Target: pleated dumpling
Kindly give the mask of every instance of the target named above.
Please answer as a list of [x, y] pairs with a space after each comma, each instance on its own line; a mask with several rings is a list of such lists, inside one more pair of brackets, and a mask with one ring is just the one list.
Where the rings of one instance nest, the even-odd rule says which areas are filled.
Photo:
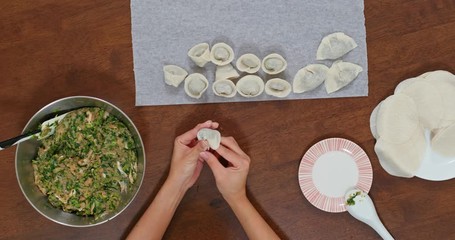
[[192, 73], [185, 78], [184, 89], [187, 95], [193, 98], [199, 99], [209, 86], [207, 78], [203, 75], [199, 73]]
[[362, 67], [356, 64], [348, 62], [344, 62], [340, 60], [334, 62], [330, 68], [327, 73], [327, 77], [325, 81], [325, 85], [327, 93], [332, 93], [339, 90], [347, 85], [355, 79], [356, 79], [359, 73], [363, 71]]
[[213, 83], [212, 88], [214, 94], [221, 97], [230, 98], [234, 97], [236, 94], [237, 93], [236, 86], [232, 81], [227, 79], [222, 79], [224, 80], [218, 80]]
[[205, 128], [201, 128], [197, 133], [197, 139], [200, 140], [206, 140], [208, 143], [211, 149], [216, 150], [219, 148], [221, 141], [221, 135], [219, 131], [213, 129]]
[[215, 79], [216, 81], [226, 79], [235, 79], [239, 77], [240, 76], [239, 74], [232, 65], [233, 64], [229, 64], [221, 66], [216, 66]]
[[286, 69], [287, 65], [287, 63], [285, 59], [280, 55], [276, 53], [274, 53], [267, 55], [262, 61], [262, 70], [266, 73], [272, 75], [277, 74], [282, 72]]
[[313, 90], [323, 83], [327, 76], [327, 73], [329, 69], [328, 67], [322, 64], [310, 64], [303, 68], [298, 71], [295, 76], [293, 80], [293, 93], [301, 93]]
[[278, 78], [275, 78], [268, 80], [265, 85], [265, 93], [272, 96], [283, 98], [289, 95], [291, 91], [292, 88], [290, 83], [283, 79]]
[[179, 86], [181, 82], [183, 82], [185, 78], [188, 74], [188, 72], [182, 68], [178, 66], [174, 65], [166, 65], [163, 67], [164, 77], [165, 83], [172, 86], [177, 87]]
[[232, 62], [234, 58], [234, 52], [233, 50], [230, 46], [225, 43], [218, 43], [214, 45], [213, 45], [211, 50], [210, 53], [210, 60], [216, 65], [221, 66], [226, 65]]
[[239, 80], [236, 85], [237, 91], [241, 96], [249, 98], [259, 96], [264, 90], [265, 85], [263, 80], [258, 76], [254, 75], [247, 75], [239, 79]]
[[206, 63], [210, 61], [210, 53], [209, 44], [205, 43], [201, 43], [194, 46], [188, 51], [188, 55], [193, 62], [198, 66], [200, 67], [204, 67]]
[[256, 55], [249, 53], [248, 53], [239, 57], [236, 62], [236, 66], [239, 71], [244, 72], [251, 74], [256, 73], [261, 67], [261, 61]]
[[328, 35], [323, 38], [319, 46], [317, 51], [317, 55], [316, 59], [319, 60], [331, 59], [331, 60], [340, 58], [341, 57], [352, 50], [357, 47], [356, 41], [349, 36], [341, 32], [337, 32]]

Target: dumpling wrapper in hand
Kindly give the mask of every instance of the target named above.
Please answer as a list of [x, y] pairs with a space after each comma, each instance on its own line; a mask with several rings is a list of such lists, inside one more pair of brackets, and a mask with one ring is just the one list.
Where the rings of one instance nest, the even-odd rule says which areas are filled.
[[385, 171], [394, 176], [412, 178], [420, 167], [426, 152], [426, 142], [423, 129], [419, 126], [412, 134], [408, 141], [398, 144], [387, 141], [383, 138], [379, 138], [376, 143], [374, 149], [381, 165]]
[[409, 141], [409, 140], [419, 126], [420, 122], [416, 104], [412, 98], [404, 94], [395, 94], [388, 97], [382, 102], [377, 114], [377, 134], [379, 138], [393, 144], [401, 144]]
[[434, 151], [446, 157], [452, 158], [455, 157], [455, 123], [442, 130], [437, 131], [431, 141], [431, 146]]
[[197, 134], [197, 139], [200, 140], [207, 140], [208, 143], [211, 149], [216, 150], [219, 148], [221, 140], [221, 135], [219, 131], [207, 128], [203, 128], [199, 130]]
[[188, 51], [188, 55], [193, 62], [198, 66], [200, 67], [204, 67], [206, 63], [208, 63], [210, 60], [210, 52], [209, 45], [206, 43], [201, 43], [194, 46]]
[[301, 93], [313, 90], [323, 83], [326, 79], [329, 68], [322, 64], [310, 64], [299, 70], [296, 74], [293, 80], [293, 93]]
[[349, 36], [341, 32], [337, 32], [328, 35], [323, 38], [319, 46], [317, 51], [317, 55], [316, 59], [319, 60], [331, 59], [332, 60], [337, 59], [341, 57], [352, 50], [357, 47], [356, 41]]
[[347, 85], [355, 79], [356, 79], [359, 73], [363, 71], [362, 67], [356, 64], [348, 62], [344, 62], [340, 60], [334, 62], [330, 68], [327, 73], [327, 77], [325, 81], [325, 85], [327, 93], [332, 93], [339, 90]]
[[182, 68], [178, 66], [174, 65], [166, 65], [163, 67], [164, 77], [165, 83], [172, 86], [177, 87], [179, 86], [181, 82], [183, 82], [185, 78], [188, 74], [188, 72]]
[[207, 79], [204, 75], [197, 73], [192, 73], [185, 78], [184, 83], [184, 89], [187, 95], [193, 98], [199, 99], [206, 90], [207, 89], [209, 84]]

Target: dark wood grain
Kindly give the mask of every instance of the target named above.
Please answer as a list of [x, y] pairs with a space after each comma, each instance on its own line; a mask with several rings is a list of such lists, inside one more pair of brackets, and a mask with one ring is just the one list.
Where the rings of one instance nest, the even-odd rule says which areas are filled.
[[[147, 165], [144, 182], [136, 199], [124, 212], [113, 220], [99, 226], [81, 229], [62, 226], [48, 220], [35, 211], [23, 196], [16, 180], [14, 163], [15, 147], [0, 152], [0, 239], [123, 239], [153, 198], [167, 175], [174, 137], [210, 118], [220, 122], [223, 135], [233, 135], [253, 160], [248, 180], [248, 193], [254, 204], [283, 239], [380, 239], [372, 229], [352, 218], [348, 213], [330, 214], [316, 209], [305, 199], [298, 186], [297, 173], [301, 157], [312, 144], [327, 137], [343, 137], [355, 141], [366, 151], [372, 161], [374, 180], [370, 194], [385, 225], [397, 239], [455, 239], [455, 181], [432, 182], [416, 178], [407, 179], [390, 176], [381, 167], [373, 150], [374, 142], [369, 129], [369, 115], [376, 104], [390, 94], [398, 82], [428, 71], [440, 69], [455, 72], [455, 2], [451, 0], [371, 0], [365, 1], [365, 11], [368, 51], [369, 75], [369, 97], [333, 99], [148, 107], [135, 107], [135, 89], [131, 41], [130, 6], [128, 1], [108, 0], [91, 1], [44, 0], [2, 1], [0, 5], [0, 137], [6, 139], [19, 134], [30, 117], [43, 106], [56, 99], [72, 95], [91, 95], [110, 101], [126, 112], [138, 127], [146, 147]], [[245, 239], [246, 236], [231, 210], [218, 192], [211, 172], [205, 167], [196, 185], [185, 196], [165, 236], [166, 239]]]

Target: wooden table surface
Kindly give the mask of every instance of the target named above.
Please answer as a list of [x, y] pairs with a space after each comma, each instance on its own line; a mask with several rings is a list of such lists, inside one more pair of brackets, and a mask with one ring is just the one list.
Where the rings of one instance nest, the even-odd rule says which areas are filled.
[[[220, 122], [222, 135], [233, 135], [242, 147], [253, 159], [247, 184], [249, 196], [256, 207], [283, 239], [380, 239], [375, 232], [346, 213], [326, 213], [315, 208], [304, 198], [297, 181], [298, 166], [304, 153], [312, 144], [329, 137], [343, 137], [358, 143], [367, 153], [372, 163], [374, 179], [370, 193], [381, 219], [396, 239], [455, 239], [455, 180], [435, 182], [414, 178], [409, 179], [393, 177], [383, 170], [373, 149], [375, 141], [369, 131], [369, 115], [379, 101], [392, 94], [398, 82], [425, 72], [440, 69], [455, 72], [455, 0], [366, 0], [365, 7], [369, 72], [369, 97], [333, 99], [147, 107], [135, 107], [135, 90], [131, 36], [130, 2], [118, 0], [77, 1], [69, 0], [36, 0], [10, 1], [2, 0], [0, 5], [0, 136], [2, 140], [19, 134], [31, 116], [42, 107], [53, 100], [72, 95], [90, 95], [110, 101], [126, 112], [132, 119], [141, 133], [146, 149], [147, 165], [143, 184], [136, 198], [127, 209], [113, 220], [99, 226], [88, 228], [73, 228], [60, 225], [44, 218], [27, 202], [18, 185], [15, 173], [15, 147], [0, 152], [0, 239], [123, 239], [152, 200], [167, 175], [174, 138], [200, 122], [212, 119]], [[189, 190], [178, 209], [164, 239], [245, 239], [246, 235], [230, 209], [217, 190], [211, 171], [206, 166], [195, 186]]]

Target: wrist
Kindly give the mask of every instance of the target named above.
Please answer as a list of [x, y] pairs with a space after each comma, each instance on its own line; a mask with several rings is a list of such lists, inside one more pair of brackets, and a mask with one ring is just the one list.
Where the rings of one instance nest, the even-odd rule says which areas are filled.
[[164, 183], [162, 187], [162, 189], [163, 189], [170, 194], [180, 199], [184, 196], [187, 190], [181, 182], [175, 179], [170, 178], [168, 177]]
[[244, 203], [249, 201], [246, 195], [246, 192], [240, 192], [240, 193], [228, 195], [229, 196], [223, 196], [227, 203], [232, 207], [234, 207], [238, 205], [242, 205]]

